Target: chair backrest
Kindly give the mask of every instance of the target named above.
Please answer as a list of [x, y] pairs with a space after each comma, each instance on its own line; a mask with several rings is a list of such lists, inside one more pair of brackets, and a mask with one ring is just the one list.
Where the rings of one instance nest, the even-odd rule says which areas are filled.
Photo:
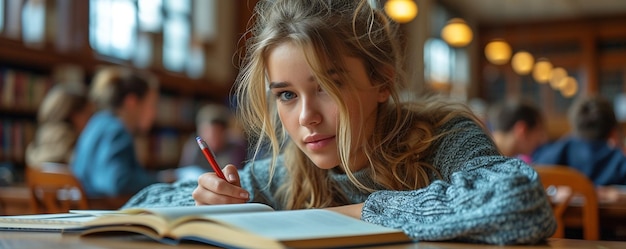
[[60, 213], [67, 212], [71, 209], [89, 209], [87, 197], [80, 183], [72, 174], [69, 170], [66, 165], [52, 164], [48, 164], [40, 168], [35, 168], [27, 167], [26, 176], [27, 183], [30, 190], [31, 200], [31, 206], [34, 213]]
[[570, 206], [574, 196], [580, 196], [584, 197], [584, 204], [582, 205], [583, 237], [587, 240], [599, 240], [599, 234], [598, 202], [594, 184], [584, 175], [578, 171], [567, 166], [557, 165], [535, 165], [534, 169], [538, 172], [542, 185], [547, 189], [552, 186], [556, 187], [563, 186], [568, 187], [571, 191], [566, 193], [555, 201], [553, 199], [553, 208], [558, 226], [553, 238], [564, 238], [564, 218], [565, 210]]

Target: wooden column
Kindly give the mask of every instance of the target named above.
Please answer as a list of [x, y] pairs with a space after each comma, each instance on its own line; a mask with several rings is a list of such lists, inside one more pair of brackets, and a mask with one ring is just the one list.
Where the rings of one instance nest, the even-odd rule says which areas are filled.
[[[598, 55], [596, 36], [592, 25], [585, 25], [581, 37], [582, 56], [581, 65], [584, 73], [584, 77], [579, 80], [584, 81], [579, 83], [579, 92], [583, 93], [594, 94], [599, 94], [599, 84], [598, 80], [599, 76]], [[586, 87], [586, 89], [581, 88], [583, 83]]]

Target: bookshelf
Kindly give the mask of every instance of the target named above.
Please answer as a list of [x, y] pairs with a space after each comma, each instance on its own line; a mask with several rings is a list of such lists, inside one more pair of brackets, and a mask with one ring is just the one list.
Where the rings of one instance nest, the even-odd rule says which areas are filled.
[[[36, 51], [30, 48], [15, 45], [13, 41], [8, 41], [0, 39], [0, 131], [0, 162], [12, 164], [18, 175], [22, 175], [22, 171], [25, 166], [25, 148], [33, 139], [36, 128], [36, 115], [38, 107], [48, 90], [55, 84], [52, 75], [55, 66], [69, 63], [83, 66], [87, 76], [84, 82], [88, 84], [98, 65], [115, 64], [105, 60], [100, 61], [95, 59], [91, 61], [71, 55], [57, 54], [53, 52]], [[227, 97], [228, 89], [214, 86], [219, 84], [184, 77], [157, 70], [151, 70], [160, 79], [161, 94], [159, 98], [157, 119], [150, 133], [139, 138], [137, 144], [138, 155], [143, 164], [149, 169], [159, 169], [176, 167], [183, 142], [195, 130], [194, 115], [199, 106], [205, 103], [213, 101], [221, 101]], [[7, 43], [11, 46], [2, 46]]]
[[[37, 46], [22, 41], [19, 35], [10, 35], [8, 26], [22, 24], [10, 22], [21, 19], [12, 17], [10, 13], [4, 12], [4, 28], [0, 30], [0, 163], [13, 165], [19, 180], [25, 166], [24, 153], [26, 147], [33, 137], [36, 129], [36, 114], [38, 106], [46, 92], [55, 84], [55, 69], [64, 65], [78, 66], [84, 74], [84, 83], [88, 85], [93, 75], [101, 65], [118, 65], [135, 67], [131, 60], [122, 60], [105, 56], [96, 52], [89, 44], [89, 1], [56, 2], [47, 2], [46, 13], [53, 13], [46, 16], [46, 29], [53, 27], [50, 31], [46, 30], [46, 40]], [[144, 69], [151, 72], [159, 79], [161, 94], [159, 98], [157, 118], [151, 132], [136, 139], [138, 158], [149, 170], [153, 170], [176, 167], [184, 141], [195, 131], [195, 113], [201, 105], [211, 102], [225, 103], [236, 74], [234, 67], [230, 76], [217, 78], [207, 75], [197, 78], [191, 78], [182, 73], [168, 71], [163, 67], [162, 58], [153, 58], [151, 63]], [[233, 37], [224, 46], [224, 42], [208, 43], [203, 44], [207, 54], [226, 49], [232, 50], [231, 56], [237, 48], [233, 45], [245, 29], [245, 24], [250, 17], [249, 6], [240, 2], [228, 3], [219, 2], [234, 13], [225, 12], [221, 18], [233, 23], [232, 30], [227, 30], [229, 35], [219, 34], [224, 37]], [[162, 55], [161, 48], [163, 38], [161, 34], [150, 34], [155, 41], [152, 53], [156, 56]], [[20, 75], [18, 81], [7, 83], [7, 72]], [[66, 35], [72, 39], [59, 39], [59, 35]], [[231, 60], [222, 62], [227, 65], [233, 65]], [[70, 16], [57, 16], [60, 12]], [[35, 79], [26, 81], [21, 78]], [[0, 4], [11, 4], [6, 2]]]

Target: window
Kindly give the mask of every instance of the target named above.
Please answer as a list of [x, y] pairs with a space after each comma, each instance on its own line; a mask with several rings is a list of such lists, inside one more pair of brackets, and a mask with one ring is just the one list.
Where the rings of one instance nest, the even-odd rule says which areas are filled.
[[467, 92], [466, 88], [469, 83], [469, 59], [466, 51], [461, 49], [452, 49], [447, 43], [441, 39], [435, 38], [431, 38], [426, 41], [424, 49], [425, 79], [433, 89], [446, 93], [453, 98], [465, 100], [467, 96]]
[[162, 1], [158, 0], [138, 0], [138, 14], [139, 26], [140, 30], [150, 32], [158, 32], [161, 30], [162, 18], [161, 12], [162, 8]]
[[449, 46], [442, 40], [433, 38], [426, 41], [424, 48], [425, 64], [425, 77], [428, 82], [432, 84], [448, 84], [450, 83], [453, 55], [450, 50]]
[[[165, 69], [175, 72], [185, 73], [190, 77], [196, 78], [204, 75], [205, 67], [205, 58], [204, 43], [209, 42], [217, 35], [217, 17], [216, 11], [217, 1], [213, 0], [90, 0], [90, 43], [96, 52], [112, 57], [132, 61], [136, 67], [148, 67], [155, 58], [151, 58], [155, 49], [162, 49], [162, 62]], [[162, 37], [162, 48], [154, 48], [155, 41], [153, 37]]]
[[45, 23], [46, 1], [42, 0], [27, 0], [22, 9], [21, 22], [22, 20], [22, 39], [25, 44], [33, 45], [38, 46], [42, 46], [45, 41]]
[[90, 0], [90, 44], [99, 53], [110, 56], [123, 59], [129, 59], [133, 56], [133, 52], [135, 48], [137, 28], [136, 17], [137, 12], [135, 2], [131, 0]]
[[190, 4], [189, 0], [165, 0], [165, 19], [163, 25], [163, 63], [165, 68], [171, 71], [180, 72], [184, 70], [186, 58], [189, 52], [190, 38]]

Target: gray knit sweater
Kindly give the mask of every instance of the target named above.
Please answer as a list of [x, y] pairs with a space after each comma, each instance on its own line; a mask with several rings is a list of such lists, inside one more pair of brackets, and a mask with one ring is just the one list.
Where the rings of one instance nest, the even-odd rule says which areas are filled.
[[[429, 186], [411, 191], [401, 191], [385, 190], [370, 180], [369, 170], [365, 169], [355, 173], [357, 179], [369, 187], [380, 190], [370, 194], [360, 191], [352, 185], [345, 175], [331, 172], [331, 176], [342, 188], [352, 203], [364, 203], [361, 218], [368, 222], [401, 229], [416, 241], [436, 241], [449, 240], [495, 244], [530, 244], [540, 242], [552, 235], [556, 228], [556, 223], [550, 206], [536, 172], [529, 166], [520, 160], [501, 156], [488, 136], [473, 122], [466, 119], [455, 119], [442, 127], [440, 131], [453, 131], [435, 143], [431, 157], [425, 159], [440, 171], [441, 177], [431, 176], [432, 182]], [[282, 205], [272, 196], [287, 176], [281, 159], [270, 186], [266, 185], [269, 178], [269, 160], [262, 160], [246, 166], [240, 173], [242, 187], [251, 193], [250, 201], [265, 203], [277, 209], [283, 209]], [[124, 207], [147, 207], [196, 205], [190, 194], [197, 185], [196, 181], [189, 181], [170, 184], [156, 184], [146, 188], [132, 198]]]

